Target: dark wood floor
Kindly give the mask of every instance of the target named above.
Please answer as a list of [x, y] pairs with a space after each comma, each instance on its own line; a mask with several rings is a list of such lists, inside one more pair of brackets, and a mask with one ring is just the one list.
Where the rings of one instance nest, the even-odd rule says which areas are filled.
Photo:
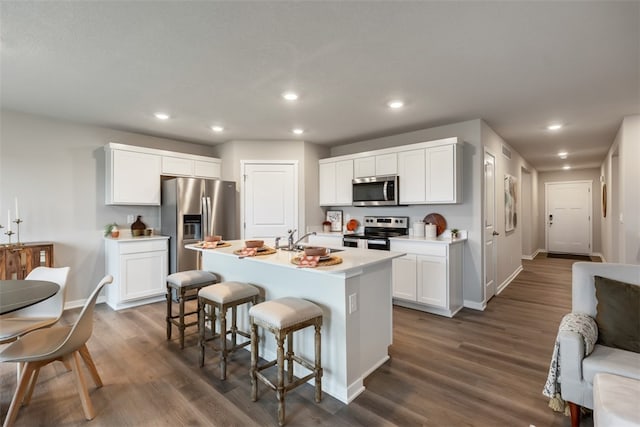
[[[287, 395], [287, 426], [531, 426], [570, 426], [569, 419], [550, 410], [541, 394], [559, 321], [570, 309], [571, 260], [539, 257], [535, 261], [524, 261], [524, 270], [508, 288], [492, 299], [484, 312], [463, 309], [453, 320], [399, 307], [394, 307], [394, 342], [390, 349], [391, 359], [365, 380], [366, 391], [347, 406], [326, 395], [321, 405], [313, 403], [313, 388], [306, 385]], [[208, 357], [204, 368], [198, 368], [195, 334], [188, 335], [186, 350], [180, 351], [176, 341], [165, 341], [164, 305], [160, 303], [117, 312], [102, 304], [96, 309], [94, 334], [88, 344], [105, 385], [102, 389], [89, 388], [97, 414], [90, 426], [174, 426], [191, 425], [240, 426], [277, 426], [275, 394], [262, 386], [259, 402], [251, 402], [248, 374], [249, 354], [246, 350], [236, 354], [229, 366], [229, 378], [224, 382], [217, 379], [217, 359]], [[21, 408], [16, 426], [73, 426], [85, 423], [71, 373], [66, 372], [63, 365], [56, 363], [43, 369], [30, 406]], [[6, 364], [0, 367], [0, 416], [4, 419], [15, 385], [15, 366]], [[77, 314], [76, 310], [64, 314], [67, 322]], [[584, 425], [591, 425], [591, 419], [586, 419]]]

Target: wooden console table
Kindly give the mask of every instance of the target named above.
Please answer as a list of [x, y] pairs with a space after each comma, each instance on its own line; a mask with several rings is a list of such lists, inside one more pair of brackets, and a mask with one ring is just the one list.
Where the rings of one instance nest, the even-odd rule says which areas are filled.
[[24, 279], [33, 269], [39, 266], [53, 267], [53, 243], [47, 242], [34, 242], [30, 243], [24, 243], [19, 246], [13, 245], [9, 247], [5, 246], [0, 246], [0, 280]]

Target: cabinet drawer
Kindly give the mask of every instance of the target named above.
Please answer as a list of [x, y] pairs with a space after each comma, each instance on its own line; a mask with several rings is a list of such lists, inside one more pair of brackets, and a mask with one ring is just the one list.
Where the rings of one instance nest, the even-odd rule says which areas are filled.
[[447, 246], [444, 244], [432, 243], [416, 241], [399, 241], [391, 240], [390, 247], [391, 251], [403, 252], [424, 255], [438, 256], [447, 257]]
[[119, 253], [122, 254], [139, 253], [143, 252], [162, 251], [167, 250], [167, 240], [146, 240], [144, 241], [139, 241], [123, 242], [119, 243]]

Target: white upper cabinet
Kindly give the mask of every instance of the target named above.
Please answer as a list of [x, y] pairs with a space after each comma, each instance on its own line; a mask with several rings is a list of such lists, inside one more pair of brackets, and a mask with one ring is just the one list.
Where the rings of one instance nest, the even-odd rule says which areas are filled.
[[352, 159], [348, 160], [344, 160], [328, 162], [323, 162], [319, 164], [319, 204], [322, 206], [352, 205], [352, 182], [354, 170], [354, 164]]
[[160, 205], [160, 191], [161, 157], [157, 155], [125, 150], [106, 150], [106, 175], [105, 204], [112, 205]]
[[398, 153], [399, 196], [401, 204], [424, 203], [426, 194], [426, 176], [425, 149], [419, 149], [417, 150], [411, 150]]
[[397, 174], [397, 153], [387, 153], [389, 154], [384, 154], [359, 158], [354, 158], [354, 177], [357, 178], [375, 176], [393, 175]]
[[221, 163], [220, 159], [127, 145], [115, 143], [110, 143], [105, 146], [106, 163], [105, 168], [106, 175], [105, 184], [105, 204], [112, 205], [160, 205], [160, 198], [161, 176], [183, 176], [205, 178], [221, 178]]
[[459, 144], [452, 143], [416, 150], [403, 151], [398, 153], [398, 169], [400, 192], [400, 204], [449, 204], [462, 202], [461, 157], [461, 149]]

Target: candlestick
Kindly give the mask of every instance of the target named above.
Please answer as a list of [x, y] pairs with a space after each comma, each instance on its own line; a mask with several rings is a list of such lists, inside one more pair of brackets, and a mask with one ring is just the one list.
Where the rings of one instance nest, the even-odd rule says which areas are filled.
[[11, 231], [11, 220], [10, 209], [8, 209], [7, 214], [7, 221], [8, 227], [7, 225], [8, 231]]
[[23, 221], [19, 218], [17, 218], [13, 221], [16, 225], [16, 231], [17, 241], [16, 245], [21, 245], [20, 238], [20, 225]]
[[8, 236], [8, 246], [11, 246], [11, 235], [15, 234], [14, 233], [13, 231], [9, 230], [4, 233], [4, 234]]

